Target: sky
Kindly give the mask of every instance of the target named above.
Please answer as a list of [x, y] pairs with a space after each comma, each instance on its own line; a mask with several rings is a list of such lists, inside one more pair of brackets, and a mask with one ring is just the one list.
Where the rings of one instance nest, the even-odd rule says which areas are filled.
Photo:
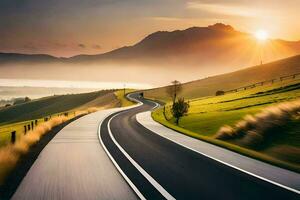
[[270, 37], [288, 40], [300, 40], [300, 11], [300, 0], [184, 0], [62, 0], [0, 0], [0, 52], [14, 52], [35, 54], [39, 53], [52, 55], [60, 57], [67, 57], [80, 54], [94, 54], [103, 53], [124, 46], [132, 45], [139, 41], [152, 32], [163, 30], [185, 29], [194, 26], [207, 26], [219, 22], [232, 25], [236, 29], [245, 32], [253, 33], [257, 30], [264, 29], [269, 33]]

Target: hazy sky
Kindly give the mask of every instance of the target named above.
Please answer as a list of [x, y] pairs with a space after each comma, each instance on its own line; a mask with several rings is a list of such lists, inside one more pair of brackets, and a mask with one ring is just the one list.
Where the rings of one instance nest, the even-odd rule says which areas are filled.
[[241, 31], [254, 33], [257, 29], [266, 29], [271, 37], [292, 40], [300, 40], [300, 0], [178, 0], [0, 0], [0, 51], [5, 52], [40, 53], [45, 53], [57, 56], [69, 56], [77, 54], [91, 54], [102, 53], [122, 46], [134, 44], [150, 33], [159, 30], [167, 30], [184, 29], [193, 26], [205, 26], [219, 22], [229, 24]]

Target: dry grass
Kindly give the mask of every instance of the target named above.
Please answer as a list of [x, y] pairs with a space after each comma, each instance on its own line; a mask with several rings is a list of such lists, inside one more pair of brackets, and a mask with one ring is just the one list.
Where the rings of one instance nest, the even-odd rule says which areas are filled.
[[277, 130], [282, 127], [286, 124], [293, 119], [299, 117], [300, 113], [300, 99], [295, 101], [282, 103], [277, 105], [268, 107], [264, 109], [259, 113], [255, 115], [249, 115], [245, 116], [243, 120], [239, 121], [234, 127], [226, 126], [222, 127], [216, 134], [214, 138], [224, 140], [235, 140], [235, 144], [236, 143], [240, 145], [249, 147], [256, 148], [260, 147], [268, 138], [272, 137], [276, 134], [282, 132]]
[[[28, 152], [31, 146], [38, 142], [42, 136], [50, 131], [54, 127], [70, 119], [75, 116], [72, 115], [72, 117], [61, 116], [53, 117], [48, 121], [40, 124], [33, 130], [29, 131], [26, 135], [22, 135], [22, 137], [18, 140], [17, 140], [15, 144], [9, 144], [5, 146], [0, 148], [0, 186], [4, 182], [7, 175], [15, 166], [20, 157]], [[90, 107], [83, 110], [76, 111], [76, 116], [77, 116], [82, 115], [89, 114], [104, 109], [104, 107]]]
[[4, 181], [6, 176], [14, 167], [18, 160], [22, 155], [27, 153], [30, 147], [31, 146], [38, 142], [42, 136], [48, 132], [54, 127], [70, 119], [64, 116], [59, 116], [61, 117], [55, 117], [48, 121], [37, 126], [34, 130], [30, 131], [25, 135], [24, 135], [14, 144], [10, 144], [5, 146], [0, 149], [0, 185]]

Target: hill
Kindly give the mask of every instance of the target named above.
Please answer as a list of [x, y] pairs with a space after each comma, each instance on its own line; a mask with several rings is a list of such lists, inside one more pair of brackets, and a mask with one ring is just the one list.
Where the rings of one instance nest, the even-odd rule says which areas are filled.
[[56, 62], [60, 60], [59, 58], [50, 55], [42, 54], [28, 54], [10, 53], [0, 53], [0, 64], [13, 63], [25, 62], [26, 63], [47, 63]]
[[0, 109], [0, 124], [5, 124], [34, 119], [40, 118], [57, 113], [63, 112], [71, 110], [78, 108], [83, 109], [91, 107], [108, 106], [112, 107], [118, 104], [119, 102], [111, 89], [106, 91], [102, 91], [89, 93], [76, 94], [60, 95], [51, 96], [42, 98], [25, 103], [3, 108]]
[[220, 96], [215, 96], [196, 99], [191, 100], [188, 114], [182, 117], [177, 125], [174, 118], [171, 113], [171, 102], [165, 105], [165, 109], [161, 108], [156, 110], [151, 114], [153, 118], [164, 125], [189, 136], [209, 142], [266, 162], [290, 169], [300, 172], [300, 143], [299, 130], [300, 120], [299, 115], [300, 103], [299, 99], [300, 95], [300, 79], [295, 80], [288, 80], [272, 84], [268, 84], [254, 88]]
[[[190, 99], [195, 98], [206, 96], [215, 95], [215, 92], [219, 90], [229, 90], [241, 87], [258, 82], [263, 81], [269, 80], [283, 76], [298, 73], [300, 72], [300, 55], [295, 56], [273, 62], [248, 68], [230, 73], [224, 74], [190, 82], [183, 84], [183, 90], [180, 95]], [[145, 91], [145, 97], [163, 100], [170, 100], [167, 95], [166, 91], [166, 87], [157, 88]]]

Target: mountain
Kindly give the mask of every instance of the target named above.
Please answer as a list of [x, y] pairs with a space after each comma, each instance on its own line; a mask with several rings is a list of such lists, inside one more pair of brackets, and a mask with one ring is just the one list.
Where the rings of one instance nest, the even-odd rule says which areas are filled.
[[231, 65], [245, 66], [259, 62], [259, 51], [262, 51], [265, 62], [298, 54], [300, 53], [300, 41], [270, 40], [261, 45], [252, 35], [237, 31], [229, 25], [218, 23], [214, 25], [206, 27], [194, 27], [183, 30], [178, 30], [170, 32], [166, 31], [160, 31], [149, 35], [141, 41], [134, 45], [129, 47], [124, 47], [104, 54], [96, 55], [81, 55], [70, 58], [70, 62], [91, 62], [112, 61], [116, 62], [121, 61], [124, 65], [124, 61], [127, 62], [146, 64], [145, 63], [151, 64], [188, 65], [199, 66], [204, 65], [223, 66], [227, 66], [227, 62]]
[[26, 62], [41, 63], [45, 63], [54, 62], [59, 60], [59, 58], [56, 58], [56, 57], [44, 54], [28, 54], [10, 53], [0, 53], [0, 64], [11, 63]]
[[[279, 77], [292, 75], [298, 73], [297, 77], [299, 80], [300, 74], [300, 55], [295, 56], [269, 63], [255, 66], [233, 72], [210, 77], [206, 78], [185, 83], [181, 86], [183, 87], [181, 95], [185, 97], [190, 99], [213, 95], [215, 95], [216, 91], [221, 90], [226, 91], [249, 85], [260, 82], [274, 79], [278, 79]], [[160, 99], [167, 99], [169, 98], [166, 92], [166, 87], [162, 87], [158, 88], [152, 89], [145, 91], [145, 96], [149, 98]]]
[[[0, 54], [0, 73], [2, 77], [27, 78], [32, 78], [39, 79], [43, 78], [54, 79], [91, 80], [133, 82], [140, 82], [153, 84], [155, 86], [167, 84], [171, 79], [178, 79], [184, 82], [218, 74], [226, 73], [241, 69], [258, 64], [262, 61], [264, 63], [300, 54], [300, 41], [288, 41], [276, 39], [270, 39], [264, 42], [258, 42], [251, 34], [245, 33], [235, 30], [232, 26], [218, 23], [207, 27], [193, 27], [185, 30], [165, 31], [159, 31], [149, 35], [139, 42], [131, 46], [123, 47], [103, 54], [93, 55], [80, 55], [68, 58], [58, 58], [46, 55]], [[26, 73], [19, 72], [26, 69]]]

